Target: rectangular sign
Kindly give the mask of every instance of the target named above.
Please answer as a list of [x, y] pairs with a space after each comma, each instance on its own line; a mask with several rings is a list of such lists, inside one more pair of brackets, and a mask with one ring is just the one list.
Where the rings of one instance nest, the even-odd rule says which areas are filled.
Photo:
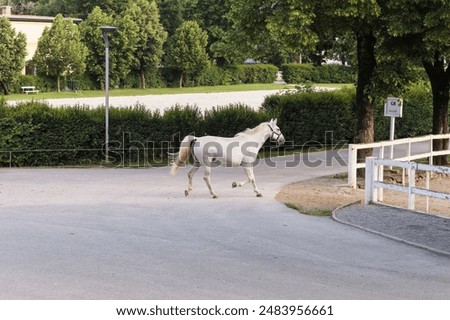
[[389, 97], [388, 97], [385, 104], [385, 116], [394, 117], [402, 117], [403, 101], [401, 98]]

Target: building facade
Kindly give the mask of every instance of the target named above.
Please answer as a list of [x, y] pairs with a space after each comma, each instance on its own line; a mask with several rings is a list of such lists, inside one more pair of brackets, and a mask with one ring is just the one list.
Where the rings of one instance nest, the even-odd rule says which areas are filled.
[[[46, 27], [51, 27], [55, 17], [42, 16], [26, 15], [15, 15], [11, 13], [11, 6], [2, 6], [0, 9], [0, 15], [5, 16], [10, 22], [13, 28], [18, 32], [22, 32], [26, 36], [27, 42], [27, 54], [26, 58], [27, 64], [32, 59], [37, 48], [39, 38], [41, 37]], [[76, 23], [81, 22], [81, 19], [71, 19]], [[32, 73], [32, 70], [28, 70], [26, 67], [26, 73]]]

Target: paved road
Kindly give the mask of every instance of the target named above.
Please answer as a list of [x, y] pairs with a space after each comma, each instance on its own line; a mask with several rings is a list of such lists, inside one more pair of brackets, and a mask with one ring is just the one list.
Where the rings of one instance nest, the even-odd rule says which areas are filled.
[[355, 204], [341, 208], [334, 213], [334, 218], [339, 221], [351, 225], [400, 241], [446, 255], [450, 258], [450, 219], [443, 217], [435, 216], [405, 209], [375, 204], [367, 206], [358, 204]]
[[[280, 92], [280, 90], [269, 90], [255, 91], [235, 92], [213, 93], [179, 94], [134, 96], [122, 97], [110, 97], [110, 105], [116, 107], [125, 107], [132, 106], [138, 103], [145, 105], [147, 109], [154, 111], [169, 108], [177, 104], [184, 106], [188, 104], [191, 105], [196, 105], [202, 110], [208, 109], [215, 106], [224, 106], [229, 104], [238, 102], [243, 103], [255, 109], [260, 107], [266, 96]], [[46, 100], [50, 105], [57, 106], [73, 106], [79, 104], [84, 104], [95, 107], [104, 105], [104, 98], [99, 97], [97, 98], [81, 98], [59, 99], [50, 99]]]
[[450, 299], [450, 258], [400, 243], [341, 224], [331, 219], [302, 215], [275, 201], [273, 197], [279, 188], [287, 183], [345, 171], [336, 161], [325, 165], [326, 154], [320, 153], [313, 160], [322, 161], [322, 166], [307, 169], [302, 162], [290, 169], [285, 166], [286, 159], [277, 159], [277, 169], [261, 164], [254, 171], [264, 198], [256, 198], [248, 185], [240, 189], [231, 189], [231, 182], [244, 176], [241, 169], [218, 169], [213, 172], [212, 181], [220, 197], [212, 200], [200, 175], [195, 177], [193, 193], [187, 198], [182, 194], [186, 184], [186, 168], [171, 178], [167, 168], [139, 169], [0, 169], [0, 299], [348, 299]]

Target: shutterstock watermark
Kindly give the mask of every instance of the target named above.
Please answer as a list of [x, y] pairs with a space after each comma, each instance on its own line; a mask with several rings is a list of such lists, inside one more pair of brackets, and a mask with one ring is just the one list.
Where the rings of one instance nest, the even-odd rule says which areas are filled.
[[[276, 146], [275, 141], [267, 141], [262, 147], [255, 141], [232, 141], [226, 144], [211, 140], [205, 143], [198, 143], [194, 141], [190, 146], [190, 162], [199, 161], [210, 167], [238, 165], [255, 167], [261, 165], [272, 168], [284, 167], [293, 168], [300, 166], [311, 168], [323, 166], [332, 166], [336, 164], [343, 166], [347, 165], [345, 151], [349, 142], [343, 140], [335, 141], [333, 132], [329, 131], [324, 134], [322, 141], [308, 141], [300, 143], [288, 141], [281, 146]], [[179, 150], [183, 137], [175, 133], [171, 141], [140, 140], [132, 133], [124, 132], [121, 140], [113, 140], [109, 142], [109, 148], [108, 161], [105, 161], [105, 148], [91, 149], [76, 148], [72, 149], [4, 150], [0, 150], [0, 162], [2, 166], [18, 167], [23, 159], [33, 159], [33, 165], [39, 165], [41, 158], [43, 165], [48, 165], [48, 159], [57, 159], [58, 165], [70, 165], [85, 166], [106, 165], [112, 167], [150, 167], [171, 165]], [[61, 156], [66, 162], [60, 161]]]
[[[268, 167], [275, 168], [279, 167], [294, 168], [301, 165], [310, 168], [314, 168], [322, 166], [332, 166], [336, 164], [343, 166], [348, 165], [343, 157], [349, 141], [342, 140], [336, 141], [333, 132], [329, 131], [324, 134], [323, 142], [317, 141], [308, 141], [298, 144], [288, 140], [283, 146], [275, 146], [271, 144], [265, 144], [261, 147], [259, 143], [252, 141], [231, 141], [225, 144], [220, 141], [211, 140], [204, 143], [194, 140], [189, 146], [192, 161], [197, 161], [209, 167], [240, 165], [245, 166], [257, 166], [263, 164]], [[174, 159], [170, 155], [176, 156], [182, 140], [179, 134], [174, 135], [174, 140], [157, 142], [152, 140], [142, 141], [135, 139], [131, 133], [124, 133], [122, 141], [110, 141], [109, 165], [120, 167], [145, 167], [169, 165]], [[318, 156], [319, 151], [323, 152]]]

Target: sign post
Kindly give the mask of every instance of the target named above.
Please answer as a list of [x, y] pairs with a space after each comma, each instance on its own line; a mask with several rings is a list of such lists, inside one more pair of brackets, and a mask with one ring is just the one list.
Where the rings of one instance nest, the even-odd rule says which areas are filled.
[[[400, 98], [392, 97], [388, 97], [384, 106], [384, 115], [389, 117], [391, 118], [390, 123], [390, 141], [396, 140], [395, 139], [395, 118], [398, 117], [402, 117], [403, 109], [403, 100]], [[393, 145], [390, 150], [390, 159], [394, 158], [393, 157]]]

